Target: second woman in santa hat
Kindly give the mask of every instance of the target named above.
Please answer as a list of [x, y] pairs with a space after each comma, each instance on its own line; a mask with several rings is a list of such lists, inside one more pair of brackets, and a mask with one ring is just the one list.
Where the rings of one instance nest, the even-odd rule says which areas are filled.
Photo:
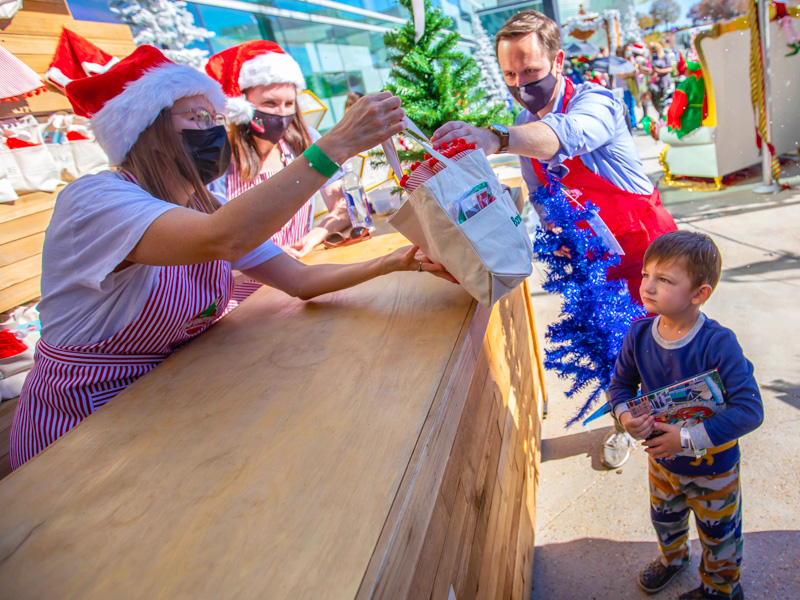
[[[206, 67], [207, 73], [221, 84], [227, 97], [226, 110], [233, 153], [231, 166], [226, 175], [211, 185], [212, 191], [230, 200], [280, 171], [319, 138], [320, 134], [306, 124], [297, 104], [297, 93], [305, 89], [305, 81], [298, 63], [275, 42], [255, 40], [232, 47], [211, 57]], [[319, 244], [331, 233], [346, 229], [350, 224], [342, 189], [341, 173], [337, 173], [320, 191], [329, 211], [329, 216], [314, 228], [314, 202], [312, 197], [273, 237], [272, 241], [298, 259]]]

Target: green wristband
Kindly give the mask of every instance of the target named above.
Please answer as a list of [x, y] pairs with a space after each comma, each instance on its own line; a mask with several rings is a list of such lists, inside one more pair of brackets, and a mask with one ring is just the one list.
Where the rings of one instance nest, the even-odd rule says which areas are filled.
[[329, 158], [316, 144], [312, 144], [303, 152], [303, 156], [309, 161], [309, 166], [310, 166], [324, 176], [328, 178], [332, 177], [340, 168], [338, 164]]

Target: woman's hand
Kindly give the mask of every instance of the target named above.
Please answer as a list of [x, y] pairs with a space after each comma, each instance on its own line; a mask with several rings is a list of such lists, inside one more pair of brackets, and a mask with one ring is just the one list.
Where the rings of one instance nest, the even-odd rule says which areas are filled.
[[401, 99], [386, 91], [361, 97], [346, 113], [340, 122], [327, 134], [315, 143], [326, 155], [339, 164], [360, 152], [370, 149], [405, 129], [402, 119], [406, 116], [401, 106]]
[[399, 249], [383, 257], [386, 274], [397, 271], [422, 271], [427, 272], [451, 282], [458, 284], [458, 281], [447, 271], [443, 265], [436, 263], [432, 261], [420, 251], [418, 246], [408, 246]]
[[309, 253], [318, 245], [322, 243], [330, 232], [326, 229], [322, 227], [316, 227], [304, 236], [297, 242], [283, 247], [284, 252], [297, 259], [301, 258]]

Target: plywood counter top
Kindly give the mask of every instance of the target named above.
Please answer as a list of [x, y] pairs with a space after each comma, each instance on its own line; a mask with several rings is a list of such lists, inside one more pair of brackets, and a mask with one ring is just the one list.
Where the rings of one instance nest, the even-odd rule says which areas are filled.
[[[305, 303], [266, 287], [0, 484], [0, 588], [8, 598], [306, 598], [399, 597], [389, 590], [410, 589], [401, 568], [403, 553], [420, 552], [466, 401], [447, 398], [465, 396], [482, 349], [490, 311], [479, 307], [459, 287], [428, 275], [411, 272], [391, 275]], [[310, 260], [348, 262], [382, 254], [407, 242], [394, 233], [340, 250], [320, 252]]]

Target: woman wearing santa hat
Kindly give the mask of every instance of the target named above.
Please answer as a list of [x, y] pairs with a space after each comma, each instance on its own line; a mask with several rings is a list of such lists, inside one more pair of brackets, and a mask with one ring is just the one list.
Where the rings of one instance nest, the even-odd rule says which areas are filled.
[[[297, 94], [307, 88], [299, 64], [275, 42], [256, 39], [225, 50], [211, 57], [206, 66], [207, 73], [221, 84], [227, 97], [226, 108], [232, 152], [231, 166], [225, 176], [213, 183], [210, 190], [231, 199], [265, 180], [285, 167], [321, 136], [318, 132], [306, 124], [297, 104]], [[320, 190], [330, 215], [314, 228], [314, 201], [311, 197], [271, 239], [297, 258], [305, 255], [331, 233], [346, 230], [350, 222], [342, 190], [341, 172]]]
[[247, 275], [303, 299], [350, 286], [398, 270], [428, 271], [453, 281], [447, 273], [409, 247], [361, 264], [305, 266], [268, 241], [345, 160], [402, 130], [400, 100], [387, 92], [367, 97], [336, 126], [278, 174], [222, 206], [204, 187], [228, 168], [231, 151], [221, 113], [225, 98], [217, 82], [189, 66], [174, 64], [153, 47], [143, 46], [105, 73], [69, 83], [65, 90], [77, 114], [90, 118], [96, 137], [118, 169], [80, 178], [60, 191], [43, 246], [40, 313], [42, 329], [34, 366], [25, 383], [12, 425], [10, 449], [12, 468], [19, 467], [223, 315], [233, 288], [232, 267]]

